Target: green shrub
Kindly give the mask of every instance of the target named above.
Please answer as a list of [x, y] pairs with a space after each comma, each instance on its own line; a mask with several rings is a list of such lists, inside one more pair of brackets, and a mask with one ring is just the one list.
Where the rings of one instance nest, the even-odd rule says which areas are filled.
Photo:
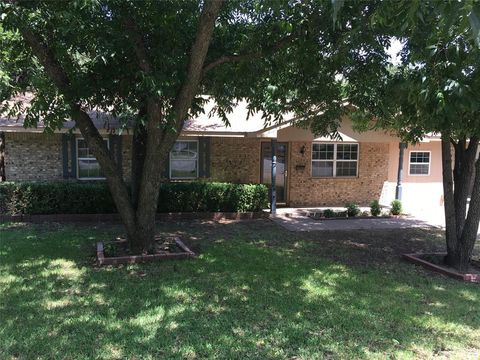
[[[0, 183], [0, 213], [9, 214], [73, 214], [116, 213], [117, 211], [109, 190], [105, 182], [58, 182], [28, 182], [14, 183], [10, 182]], [[268, 206], [268, 190], [266, 186], [258, 184], [241, 184], [198, 182], [188, 183], [162, 183], [159, 197], [158, 212], [214, 212], [218, 211], [233, 212], [258, 211]]]
[[347, 208], [347, 213], [348, 217], [353, 217], [357, 216], [360, 212], [360, 209], [358, 205], [353, 203], [348, 203], [344, 206]]
[[326, 218], [331, 218], [336, 216], [336, 214], [334, 210], [330, 209], [325, 209], [323, 212], [323, 216]]
[[372, 216], [379, 216], [381, 213], [381, 208], [378, 200], [373, 200], [370, 204], [370, 212]]
[[402, 212], [402, 204], [400, 200], [396, 199], [391, 202], [391, 208], [390, 213], [393, 215], [400, 215]]

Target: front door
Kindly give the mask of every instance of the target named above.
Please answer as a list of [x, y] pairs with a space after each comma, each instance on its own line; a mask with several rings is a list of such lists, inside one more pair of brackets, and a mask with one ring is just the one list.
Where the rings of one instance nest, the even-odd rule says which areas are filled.
[[[277, 203], [286, 203], [287, 196], [286, 192], [287, 186], [287, 165], [288, 143], [277, 143], [276, 146], [277, 166], [276, 177], [276, 187]], [[261, 183], [266, 184], [269, 188], [270, 192], [271, 180], [272, 147], [270, 142], [262, 142], [261, 153]]]

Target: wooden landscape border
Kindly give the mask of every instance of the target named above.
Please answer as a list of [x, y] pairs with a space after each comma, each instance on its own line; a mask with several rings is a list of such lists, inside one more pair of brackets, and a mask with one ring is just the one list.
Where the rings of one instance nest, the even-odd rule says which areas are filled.
[[421, 258], [421, 256], [430, 255], [447, 255], [444, 253], [413, 253], [409, 254], [403, 254], [403, 258], [408, 261], [415, 264], [422, 266], [427, 269], [447, 276], [452, 278], [466, 282], [476, 283], [480, 283], [480, 274], [464, 273], [459, 272], [453, 269], [438, 265], [432, 263], [428, 261]]
[[110, 265], [130, 264], [147, 262], [156, 261], [164, 259], [177, 259], [192, 258], [197, 255], [192, 251], [176, 236], [175, 241], [176, 245], [181, 248], [184, 252], [174, 253], [148, 254], [144, 255], [119, 256], [117, 257], [105, 257], [104, 250], [104, 242], [97, 242], [96, 247], [97, 265], [101, 266]]

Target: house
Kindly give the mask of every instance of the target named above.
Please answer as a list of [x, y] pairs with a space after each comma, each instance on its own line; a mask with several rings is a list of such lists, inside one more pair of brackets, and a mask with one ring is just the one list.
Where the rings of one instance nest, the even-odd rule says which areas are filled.
[[[341, 206], [350, 201], [364, 206], [375, 199], [386, 205], [394, 199], [400, 185], [404, 207], [411, 211], [442, 204], [441, 142], [437, 136], [426, 137], [420, 144], [403, 149], [398, 138], [382, 131], [355, 132], [349, 119], [342, 119], [340, 133], [342, 140], [338, 141], [323, 137], [316, 137], [308, 130], [295, 126], [292, 117], [287, 115], [280, 124], [265, 128], [261, 113], [252, 114], [248, 120], [246, 102], [241, 102], [228, 117], [232, 126], [226, 127], [219, 117], [207, 115], [214, 103], [207, 103], [205, 114], [186, 122], [183, 132], [171, 152], [164, 176], [166, 180], [175, 181], [207, 180], [212, 181], [271, 184], [272, 145], [276, 147], [276, 187], [277, 203], [289, 206]], [[34, 181], [57, 180], [96, 181], [103, 179], [100, 167], [77, 130], [70, 132], [74, 124], [70, 121], [65, 122], [63, 130], [50, 134], [43, 133], [43, 123], [36, 128], [23, 128], [23, 122], [0, 117], [0, 130], [5, 140], [4, 160], [6, 181]], [[121, 168], [126, 179], [130, 177], [132, 133], [127, 130], [118, 135], [118, 121], [100, 115], [92, 117]], [[399, 160], [401, 152], [403, 159], [401, 168], [403, 175], [399, 177]]]

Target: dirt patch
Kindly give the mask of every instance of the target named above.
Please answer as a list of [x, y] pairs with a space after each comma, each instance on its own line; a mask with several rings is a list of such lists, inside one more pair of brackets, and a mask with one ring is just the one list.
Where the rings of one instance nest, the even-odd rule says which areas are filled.
[[115, 265], [157, 261], [167, 259], [193, 258], [196, 254], [190, 250], [178, 237], [174, 237], [156, 236], [153, 248], [150, 253], [138, 254], [132, 254], [125, 239], [120, 238], [106, 243], [98, 242], [96, 247], [97, 259], [97, 264], [101, 266], [104, 265]]

